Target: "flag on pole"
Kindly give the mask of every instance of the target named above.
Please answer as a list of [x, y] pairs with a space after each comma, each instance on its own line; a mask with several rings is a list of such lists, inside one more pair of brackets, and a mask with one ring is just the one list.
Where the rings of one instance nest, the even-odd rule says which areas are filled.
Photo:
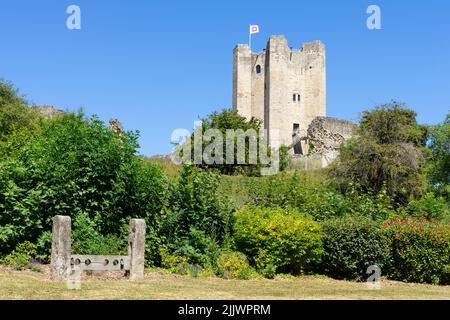
[[259, 31], [259, 26], [257, 25], [250, 25], [250, 34], [258, 33]]
[[258, 33], [259, 31], [259, 25], [250, 25], [249, 32], [249, 46], [251, 49], [251, 35], [255, 33]]

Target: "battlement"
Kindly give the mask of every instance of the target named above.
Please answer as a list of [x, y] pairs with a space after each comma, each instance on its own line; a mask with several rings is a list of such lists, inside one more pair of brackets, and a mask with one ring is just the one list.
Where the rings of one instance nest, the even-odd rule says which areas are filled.
[[325, 52], [325, 46], [321, 41], [317, 40], [312, 42], [307, 43], [303, 43], [301, 47], [301, 51], [307, 53], [311, 53], [324, 54]]
[[267, 48], [261, 51], [257, 52], [253, 52], [248, 44], [237, 44], [234, 49], [235, 52], [254, 55], [261, 55], [265, 53], [268, 48], [270, 48], [273, 50], [278, 50], [297, 53], [297, 52], [312, 53], [325, 54], [325, 47], [324, 43], [319, 40], [314, 40], [316, 41], [302, 43], [298, 49], [293, 47], [289, 47], [287, 39], [282, 35], [274, 35], [269, 38], [267, 45]]

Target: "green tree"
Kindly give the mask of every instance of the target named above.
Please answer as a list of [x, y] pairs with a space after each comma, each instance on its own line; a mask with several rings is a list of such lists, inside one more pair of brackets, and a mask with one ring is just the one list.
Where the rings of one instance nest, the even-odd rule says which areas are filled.
[[32, 121], [36, 116], [27, 105], [27, 103], [25, 99], [19, 95], [18, 90], [10, 83], [0, 80], [0, 143], [5, 141], [9, 135], [10, 135], [15, 131], [21, 128], [29, 126], [32, 122]]
[[131, 131], [118, 136], [96, 117], [87, 119], [81, 114], [69, 114], [43, 121], [40, 129], [32, 132], [20, 131], [10, 137], [7, 142], [8, 156], [0, 161], [0, 253], [10, 251], [16, 244], [28, 240], [34, 243], [43, 232], [51, 230], [52, 218], [56, 215], [67, 215], [73, 218], [84, 213], [94, 224], [100, 234], [119, 234], [124, 225], [128, 224], [130, 216], [145, 218], [150, 228], [161, 209], [164, 200], [159, 192], [165, 188], [162, 171], [146, 167], [136, 155], [138, 134]]
[[425, 126], [416, 123], [416, 113], [412, 110], [405, 108], [403, 103], [392, 102], [387, 104], [375, 107], [372, 111], [364, 111], [361, 117], [360, 124], [354, 137], [350, 139], [342, 146], [339, 158], [330, 168], [330, 175], [345, 189], [352, 183], [358, 184], [367, 191], [378, 194], [385, 185], [388, 195], [393, 197], [397, 202], [406, 203], [410, 197], [422, 195], [425, 185], [423, 169], [427, 131]]
[[450, 114], [447, 114], [446, 118], [442, 123], [429, 127], [429, 146], [431, 150], [431, 155], [427, 162], [427, 173], [428, 179], [433, 189], [439, 193], [448, 197], [449, 195], [450, 171]]
[[181, 171], [179, 180], [174, 182], [171, 186], [169, 193], [167, 206], [164, 210], [164, 218], [160, 234], [170, 253], [190, 258], [190, 262], [204, 264], [210, 260], [211, 252], [216, 245], [224, 242], [230, 233], [232, 225], [232, 218], [233, 206], [229, 199], [218, 193], [220, 175], [212, 170], [203, 170], [191, 165], [184, 165]]
[[[195, 129], [190, 139], [192, 155], [192, 161], [197, 164], [200, 161], [195, 161], [195, 156], [194, 144], [196, 132], [203, 136], [202, 145], [202, 153], [215, 142], [215, 137], [209, 141], [204, 137], [207, 132], [216, 129], [222, 136], [222, 142], [218, 148], [221, 152], [221, 156], [218, 158], [221, 163], [217, 163], [209, 164], [205, 162], [204, 156], [198, 166], [204, 168], [216, 169], [225, 174], [240, 174], [258, 175], [261, 165], [258, 157], [255, 164], [249, 162], [250, 152], [254, 152], [250, 148], [250, 139], [247, 135], [245, 141], [241, 141], [236, 137], [233, 138], [234, 146], [234, 160], [232, 164], [226, 164], [226, 140], [227, 130], [242, 130], [244, 133], [250, 130], [257, 134], [256, 139], [252, 142], [259, 146], [259, 132], [261, 128], [261, 121], [255, 118], [249, 120], [230, 109], [224, 109], [220, 112], [213, 112], [201, 120], [202, 124], [201, 128]], [[239, 164], [237, 150], [238, 144], [244, 142], [245, 144], [245, 150], [244, 155], [245, 159], [244, 164]], [[258, 156], [257, 152], [251, 156]], [[212, 156], [217, 155], [213, 151]]]

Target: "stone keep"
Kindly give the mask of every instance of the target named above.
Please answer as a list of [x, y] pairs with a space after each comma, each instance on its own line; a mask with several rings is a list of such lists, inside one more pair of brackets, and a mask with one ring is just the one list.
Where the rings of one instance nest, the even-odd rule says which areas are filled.
[[[238, 44], [234, 50], [233, 73], [233, 109], [248, 119], [254, 117], [262, 120], [268, 134], [267, 138], [272, 145], [293, 145], [293, 133], [307, 130], [310, 123], [316, 116], [326, 116], [326, 81], [325, 48], [324, 43], [317, 41], [302, 44], [300, 50], [290, 48], [284, 36], [270, 36], [266, 49], [258, 53], [253, 53], [247, 44]], [[301, 150], [302, 144], [292, 149], [294, 153], [306, 154], [308, 150]], [[274, 133], [272, 138], [269, 130], [278, 130], [278, 138]]]

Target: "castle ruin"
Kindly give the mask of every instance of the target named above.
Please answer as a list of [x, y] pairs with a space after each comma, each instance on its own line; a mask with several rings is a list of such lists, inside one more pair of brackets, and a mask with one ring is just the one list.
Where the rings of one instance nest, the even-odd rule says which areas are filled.
[[[239, 44], [234, 48], [233, 59], [233, 109], [249, 120], [253, 117], [261, 120], [266, 131], [268, 141], [274, 146], [284, 145], [290, 147], [290, 153], [299, 157], [308, 155], [311, 148], [308, 133], [315, 132], [317, 137], [317, 130], [311, 130], [310, 126], [314, 119], [319, 118], [315, 125], [320, 124], [320, 128], [334, 129], [338, 132], [328, 132], [320, 135], [336, 138], [340, 142], [351, 136], [352, 124], [348, 121], [326, 117], [326, 64], [325, 45], [320, 41], [303, 43], [300, 49], [295, 49], [289, 46], [284, 36], [270, 36], [265, 50], [255, 54], [247, 44]], [[322, 156], [332, 150], [322, 150]], [[321, 166], [325, 166], [330, 162], [328, 158]], [[328, 121], [334, 125], [327, 125]]]

